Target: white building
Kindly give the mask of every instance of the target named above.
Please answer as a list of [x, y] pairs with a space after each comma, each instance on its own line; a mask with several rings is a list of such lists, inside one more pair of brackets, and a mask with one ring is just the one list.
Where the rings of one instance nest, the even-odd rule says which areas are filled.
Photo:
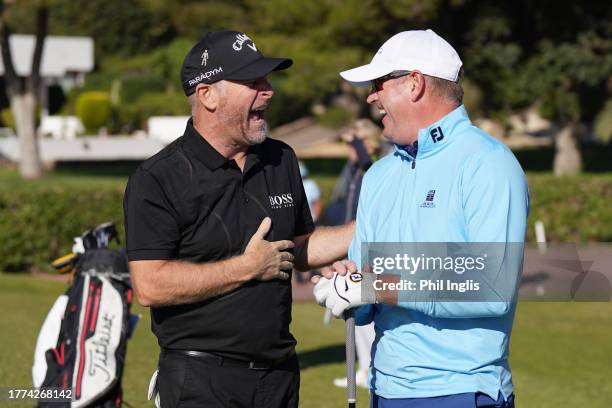
[[[48, 112], [48, 86], [59, 85], [66, 91], [73, 87], [84, 83], [84, 75], [94, 69], [94, 43], [92, 38], [84, 37], [46, 36], [43, 48], [41, 67], [41, 76], [43, 83], [41, 99], [41, 115], [46, 116]], [[14, 66], [17, 75], [22, 76], [30, 75], [35, 42], [35, 35], [14, 34], [9, 38], [9, 42]], [[4, 63], [0, 57], [0, 76], [4, 75]]]
[[165, 144], [169, 144], [184, 133], [189, 116], [152, 116], [147, 120], [148, 137], [152, 139], [160, 141]]

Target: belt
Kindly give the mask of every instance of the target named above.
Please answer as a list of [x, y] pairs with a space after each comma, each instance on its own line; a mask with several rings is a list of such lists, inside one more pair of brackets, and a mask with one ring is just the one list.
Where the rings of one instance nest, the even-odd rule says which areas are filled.
[[172, 349], [162, 348], [163, 352], [167, 354], [179, 355], [197, 358], [213, 362], [219, 366], [246, 368], [253, 370], [269, 370], [285, 362], [295, 355], [295, 351], [292, 351], [285, 356], [276, 360], [264, 362], [249, 361], [225, 357], [215, 354], [201, 351]]

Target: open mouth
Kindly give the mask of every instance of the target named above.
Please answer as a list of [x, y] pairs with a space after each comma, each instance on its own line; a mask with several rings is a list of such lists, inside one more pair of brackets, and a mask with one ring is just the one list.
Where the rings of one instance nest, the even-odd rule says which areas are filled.
[[379, 118], [381, 122], [384, 126], [384, 120], [387, 116], [387, 112], [383, 108], [379, 108], [378, 112], [379, 114]]
[[378, 116], [379, 120], [382, 120], [387, 114], [387, 113], [382, 104], [381, 104], [379, 100], [378, 103], [375, 104], [375, 106], [378, 110]]
[[254, 109], [249, 112], [249, 120], [258, 121], [264, 121], [265, 119], [264, 115], [266, 107], [267, 106], [264, 106]]

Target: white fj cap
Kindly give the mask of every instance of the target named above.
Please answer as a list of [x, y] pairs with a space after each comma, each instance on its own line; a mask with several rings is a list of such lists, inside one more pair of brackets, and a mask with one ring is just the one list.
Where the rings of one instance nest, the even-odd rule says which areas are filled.
[[417, 30], [400, 32], [389, 39], [381, 46], [370, 63], [356, 68], [339, 73], [344, 79], [357, 85], [367, 85], [371, 81], [396, 71], [412, 71], [417, 70], [424, 74], [455, 82], [458, 77], [462, 62], [454, 48], [445, 40], [431, 30]]

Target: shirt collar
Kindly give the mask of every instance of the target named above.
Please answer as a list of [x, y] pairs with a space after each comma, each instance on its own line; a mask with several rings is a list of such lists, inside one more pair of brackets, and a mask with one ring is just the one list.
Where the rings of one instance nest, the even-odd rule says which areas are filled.
[[[221, 167], [230, 161], [220, 153], [197, 131], [193, 125], [193, 120], [191, 117], [187, 123], [184, 135], [185, 143], [188, 150], [196, 158], [211, 170], [215, 170]], [[245, 168], [245, 173], [257, 162], [259, 161], [260, 146], [256, 145], [249, 148], [247, 155], [247, 160]]]
[[[457, 133], [456, 129], [471, 125], [465, 106], [461, 105], [437, 121], [424, 128], [418, 130], [418, 149], [417, 154], [419, 159], [435, 153], [445, 147], [448, 143], [452, 141]], [[400, 146], [396, 144], [394, 147], [396, 153], [402, 156], [412, 158], [405, 149], [405, 146]]]

